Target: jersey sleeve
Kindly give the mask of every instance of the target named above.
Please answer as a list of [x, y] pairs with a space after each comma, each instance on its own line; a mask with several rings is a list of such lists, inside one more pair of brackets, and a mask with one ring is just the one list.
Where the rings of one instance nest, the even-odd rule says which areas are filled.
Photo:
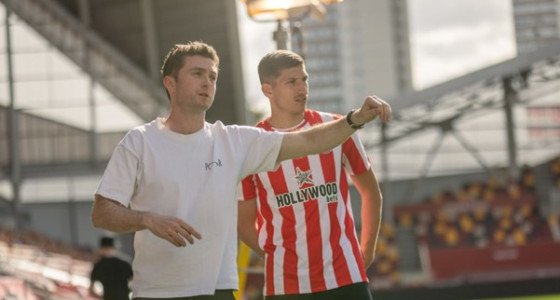
[[239, 201], [243, 201], [252, 199], [257, 197], [257, 192], [255, 180], [256, 180], [256, 175], [249, 175], [243, 179], [239, 185], [237, 198]]
[[366, 153], [364, 148], [357, 134], [353, 134], [350, 138], [345, 141], [342, 146], [343, 158], [343, 163], [346, 170], [350, 175], [358, 175], [365, 172], [369, 170], [371, 166], [369, 158]]

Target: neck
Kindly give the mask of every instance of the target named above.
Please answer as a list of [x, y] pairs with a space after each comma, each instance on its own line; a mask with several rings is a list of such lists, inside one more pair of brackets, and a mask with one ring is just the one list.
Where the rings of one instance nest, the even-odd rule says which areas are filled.
[[196, 114], [191, 114], [187, 115], [172, 111], [168, 117], [168, 118], [163, 121], [164, 126], [168, 129], [175, 132], [182, 134], [191, 134], [196, 132], [203, 128], [205, 120], [205, 112], [200, 113]]
[[294, 127], [301, 123], [304, 119], [304, 113], [296, 114], [280, 114], [272, 112], [270, 117], [269, 120], [270, 125], [275, 128], [280, 129], [286, 129]]

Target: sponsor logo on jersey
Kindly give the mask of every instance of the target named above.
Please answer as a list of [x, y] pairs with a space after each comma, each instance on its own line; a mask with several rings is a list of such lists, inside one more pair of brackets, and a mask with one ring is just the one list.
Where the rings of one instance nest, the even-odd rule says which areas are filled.
[[300, 171], [302, 170], [298, 167], [296, 167], [296, 174], [295, 178], [298, 183], [298, 185], [300, 189], [302, 188], [304, 184], [314, 184], [312, 177], [311, 170], [305, 171]]
[[320, 197], [326, 198], [327, 203], [339, 201], [337, 195], [338, 191], [337, 182], [332, 182], [330, 183], [322, 184], [305, 188], [294, 192], [285, 193], [280, 195], [276, 195], [277, 206], [280, 208], [304, 202], [311, 200], [316, 200]]

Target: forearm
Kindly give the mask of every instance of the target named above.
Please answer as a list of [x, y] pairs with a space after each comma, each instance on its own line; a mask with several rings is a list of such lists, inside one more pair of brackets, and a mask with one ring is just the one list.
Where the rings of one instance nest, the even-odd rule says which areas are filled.
[[258, 235], [256, 227], [256, 199], [242, 201], [238, 203], [238, 234], [240, 239], [248, 246], [260, 256], [264, 258], [264, 251], [260, 247], [258, 243]]
[[373, 261], [378, 237], [381, 224], [382, 215], [381, 214], [382, 209], [381, 208], [381, 194], [376, 197], [374, 195], [373, 199], [362, 199], [362, 210], [361, 214], [362, 220], [360, 243], [362, 252], [364, 256], [364, 263], [367, 268]]
[[[356, 129], [353, 129], [348, 122], [348, 118], [340, 118], [340, 119], [312, 127], [312, 128], [294, 133], [289, 133], [284, 136], [277, 163], [287, 159], [295, 158], [328, 151], [342, 143], [354, 133]], [[361, 108], [348, 115], [350, 122], [356, 125], [362, 125], [371, 121], [379, 116], [383, 122], [389, 122], [391, 115], [391, 107], [384, 101], [374, 96], [372, 97], [367, 97]]]
[[328, 151], [341, 144], [353, 134], [356, 130], [351, 128], [344, 118], [340, 118], [340, 119], [330, 122], [314, 126], [306, 130], [292, 133], [287, 133], [284, 138], [283, 143], [278, 158], [278, 162], [285, 160], [324, 152]]
[[361, 229], [360, 244], [364, 260], [364, 264], [366, 268], [373, 262], [382, 216], [382, 196], [377, 179], [371, 167], [368, 171], [352, 177], [352, 180], [361, 196]]
[[264, 258], [264, 252], [260, 247], [258, 243], [258, 235], [256, 229], [252, 226], [246, 226], [242, 228], [238, 225], [238, 230], [239, 238], [256, 253], [261, 257]]
[[146, 222], [148, 214], [149, 213], [130, 210], [117, 202], [96, 194], [91, 218], [94, 227], [120, 233], [132, 232], [147, 229]]

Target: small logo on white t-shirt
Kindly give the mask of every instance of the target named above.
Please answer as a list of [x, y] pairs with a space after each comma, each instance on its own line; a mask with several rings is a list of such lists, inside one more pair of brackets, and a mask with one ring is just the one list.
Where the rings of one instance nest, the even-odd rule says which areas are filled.
[[208, 171], [213, 169], [211, 168], [217, 167], [221, 167], [223, 166], [221, 161], [219, 158], [217, 161], [213, 161], [209, 163], [205, 163], [205, 169]]

